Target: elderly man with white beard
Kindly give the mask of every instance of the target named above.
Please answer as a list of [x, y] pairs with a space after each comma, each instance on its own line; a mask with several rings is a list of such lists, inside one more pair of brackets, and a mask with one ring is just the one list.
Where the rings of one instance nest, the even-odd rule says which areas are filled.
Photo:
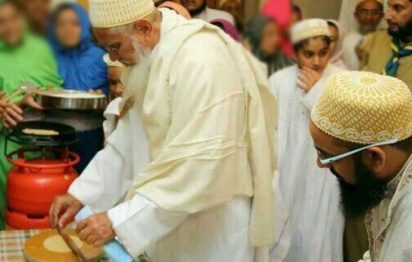
[[275, 102], [268, 88], [265, 72], [258, 62], [238, 44], [216, 28], [200, 20], [189, 21], [166, 9], [158, 10], [154, 8], [152, 0], [90, 0], [90, 15], [97, 40], [109, 53], [112, 60], [118, 60], [129, 67], [121, 118], [115, 131], [109, 138], [106, 147], [97, 155], [78, 179], [70, 188], [68, 194], [56, 198], [50, 210], [52, 226], [64, 226], [84, 206], [89, 206], [96, 214], [78, 223], [77, 231], [81, 239], [91, 244], [101, 245], [116, 237], [134, 257], [145, 252], [151, 261], [219, 261], [232, 262], [263, 261], [267, 256], [266, 246], [273, 242], [273, 201], [271, 183], [275, 166], [272, 135], [275, 127], [276, 115], [273, 111]]

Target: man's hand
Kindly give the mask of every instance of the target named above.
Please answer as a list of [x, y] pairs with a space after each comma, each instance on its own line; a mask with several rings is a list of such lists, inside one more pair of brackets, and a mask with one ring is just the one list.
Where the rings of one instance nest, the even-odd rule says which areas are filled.
[[71, 195], [67, 194], [62, 196], [57, 196], [52, 204], [49, 212], [49, 216], [50, 222], [53, 228], [55, 228], [58, 226], [61, 228], [65, 227], [75, 216], [80, 210], [84, 206], [81, 202]]
[[302, 89], [307, 94], [320, 79], [322, 74], [310, 68], [306, 67], [304, 67], [298, 76], [298, 87]]
[[95, 215], [91, 216], [84, 220], [78, 223], [77, 228], [76, 226], [76, 231], [80, 239], [85, 242], [91, 245], [97, 246], [101, 246], [113, 239], [115, 236], [115, 232], [112, 227], [111, 221], [109, 219], [107, 213], [100, 213]]

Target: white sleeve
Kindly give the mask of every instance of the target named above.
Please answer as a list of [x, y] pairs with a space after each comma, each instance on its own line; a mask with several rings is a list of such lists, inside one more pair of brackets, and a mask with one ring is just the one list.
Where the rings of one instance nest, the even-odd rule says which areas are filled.
[[122, 244], [132, 256], [136, 257], [140, 255], [152, 245], [157, 242], [184, 221], [188, 214], [168, 211], [157, 206], [157, 205], [141, 195], [137, 194], [134, 198], [115, 207], [109, 210], [108, 213], [109, 218], [116, 233], [117, 237]]
[[312, 111], [312, 109], [320, 95], [322, 90], [323, 90], [323, 86], [325, 83], [326, 82], [322, 79], [320, 79], [310, 90], [309, 92], [305, 94], [301, 101], [304, 105], [309, 111]]
[[91, 207], [96, 212], [103, 212], [114, 206], [125, 194], [129, 188], [132, 182], [132, 176], [127, 175], [128, 172], [127, 163], [115, 149], [109, 144], [103, 150], [99, 152], [89, 164], [80, 177], [74, 181], [69, 189], [68, 193], [72, 195], [83, 204]]

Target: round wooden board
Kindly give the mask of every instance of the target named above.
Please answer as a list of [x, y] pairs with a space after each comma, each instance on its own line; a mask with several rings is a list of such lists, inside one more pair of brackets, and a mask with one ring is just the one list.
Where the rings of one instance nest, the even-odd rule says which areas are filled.
[[[49, 230], [41, 233], [29, 239], [25, 242], [23, 250], [27, 261], [32, 262], [77, 262], [76, 256], [72, 253], [59, 235], [56, 230]], [[80, 241], [77, 236], [74, 230], [69, 230], [65, 232], [78, 244], [78, 246], [87, 259], [91, 262], [96, 262], [100, 260], [103, 254], [102, 249], [94, 247]]]

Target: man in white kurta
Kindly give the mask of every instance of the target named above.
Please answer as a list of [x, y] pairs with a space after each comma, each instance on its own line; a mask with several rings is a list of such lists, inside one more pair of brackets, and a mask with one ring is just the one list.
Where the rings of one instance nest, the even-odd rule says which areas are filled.
[[[378, 27], [382, 20], [383, 16], [383, 0], [357, 0], [356, 4], [354, 12], [354, 17], [349, 17], [353, 20], [356, 20], [357, 28], [351, 29], [346, 29], [349, 31], [345, 38], [343, 42], [343, 59], [346, 65], [349, 70], [359, 70], [360, 68], [359, 58], [355, 48], [362, 42], [363, 37], [367, 34], [375, 31]], [[348, 19], [348, 16], [344, 18]]]
[[227, 21], [235, 25], [235, 22], [233, 16], [229, 13], [221, 10], [210, 8], [208, 7], [207, 0], [182, 0], [182, 5], [184, 5], [189, 11], [193, 18], [203, 20], [207, 22], [211, 22], [218, 19], [222, 19]]
[[[137, 256], [145, 252], [152, 261], [231, 261], [235, 262], [259, 260], [265, 258], [265, 247], [273, 241], [273, 216], [272, 190], [270, 184], [275, 166], [273, 151], [271, 147], [275, 116], [269, 109], [275, 102], [267, 87], [264, 70], [243, 48], [217, 29], [199, 20], [187, 21], [168, 9], [161, 9], [160, 40], [151, 52], [147, 83], [142, 90], [136, 90], [136, 102], [119, 122], [117, 128], [109, 138], [107, 146], [93, 160], [79, 179], [71, 186], [69, 193], [83, 204], [89, 206], [96, 212], [106, 212], [117, 237], [131, 255]], [[104, 24], [104, 20], [92, 16], [107, 13], [97, 9], [103, 1], [95, 0], [91, 2], [91, 16], [94, 26]], [[136, 87], [127, 86], [124, 100], [128, 100], [127, 94]], [[151, 0], [141, 0], [142, 4], [150, 7]], [[128, 9], [136, 7], [136, 2], [130, 0]], [[102, 9], [108, 13], [113, 7], [109, 4]], [[125, 14], [133, 15], [137, 13], [123, 10]], [[84, 226], [94, 220], [85, 220]], [[124, 8], [122, 0], [119, 9]], [[131, 79], [127, 85], [136, 81]]]
[[[274, 182], [275, 200], [275, 210], [283, 215], [275, 216], [276, 240], [271, 250], [271, 262], [305, 262], [309, 261], [324, 262], [331, 262], [342, 261], [343, 235], [343, 228], [344, 220], [339, 208], [339, 194], [336, 178], [327, 170], [320, 169], [316, 163], [317, 155], [308, 128], [312, 108], [323, 88], [325, 81], [331, 76], [342, 70], [330, 64], [324, 68], [320, 78], [307, 93], [299, 85], [304, 66], [298, 60], [298, 65], [292, 66], [275, 73], [270, 79], [270, 84], [279, 104], [278, 105], [279, 122], [277, 132], [277, 145], [279, 173]], [[308, 20], [297, 24], [292, 30], [292, 39], [302, 34], [304, 39], [328, 35], [326, 21], [320, 24], [325, 30], [320, 30], [317, 24], [310, 26]], [[296, 54], [301, 56], [301, 51]], [[295, 44], [301, 40], [295, 40]]]

